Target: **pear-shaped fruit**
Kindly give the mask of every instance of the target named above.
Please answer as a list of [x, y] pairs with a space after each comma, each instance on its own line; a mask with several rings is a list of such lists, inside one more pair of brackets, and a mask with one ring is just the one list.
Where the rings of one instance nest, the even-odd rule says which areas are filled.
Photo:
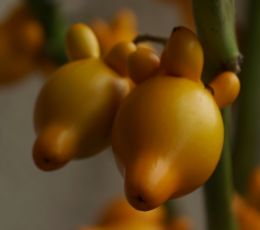
[[113, 120], [118, 107], [122, 99], [127, 95], [131, 88], [132, 84], [128, 78], [123, 78], [111, 69], [99, 58], [89, 58], [75, 61], [65, 65], [56, 71], [50, 79], [46, 83], [42, 89], [37, 100], [34, 116], [35, 124], [35, 128], [38, 135], [34, 148], [34, 159], [38, 167], [44, 170], [53, 170], [61, 167], [74, 158], [88, 157], [101, 151], [110, 143], [110, 137]]
[[123, 102], [119, 109], [114, 123], [112, 135], [112, 145], [115, 157], [125, 179], [125, 188], [127, 197], [132, 206], [140, 210], [150, 210], [157, 207], [170, 198], [175, 198], [191, 192], [203, 184], [210, 176], [213, 172], [219, 160], [223, 144], [223, 138], [224, 134], [223, 123], [220, 111], [213, 97], [203, 85], [197, 82], [184, 78], [169, 76], [156, 76], [149, 79], [135, 88]]

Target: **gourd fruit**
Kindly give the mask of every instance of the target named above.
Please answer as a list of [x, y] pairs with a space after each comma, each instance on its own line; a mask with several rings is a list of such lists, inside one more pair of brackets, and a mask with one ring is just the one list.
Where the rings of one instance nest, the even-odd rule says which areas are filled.
[[223, 143], [223, 125], [219, 109], [210, 93], [203, 87], [199, 84], [184, 78], [178, 78], [171, 76], [160, 76], [160, 75], [146, 81], [142, 84], [136, 87], [134, 91], [127, 97], [120, 107], [114, 123], [112, 140], [114, 153], [125, 178], [125, 188], [129, 202], [136, 208], [142, 210], [150, 210], [160, 205], [169, 198], [175, 198], [190, 192], [194, 190], [205, 182], [213, 172], [219, 159]]
[[[33, 154], [34, 161], [39, 168], [46, 171], [53, 170], [60, 168], [71, 160], [75, 158], [89, 157], [99, 152], [109, 145], [112, 125], [113, 120], [118, 107], [122, 100], [129, 92], [133, 86], [132, 82], [129, 78], [121, 76], [107, 65], [105, 63], [98, 54], [98, 44], [94, 35], [89, 27], [76, 24], [70, 29], [67, 47], [72, 61], [58, 69], [46, 83], [41, 90], [36, 103], [34, 115], [34, 125], [38, 136], [34, 145]], [[74, 30], [76, 35], [71, 34]], [[92, 48], [94, 44], [97, 48]]]
[[[128, 200], [133, 207], [139, 210], [152, 210], [171, 198], [176, 198], [191, 192], [206, 182], [214, 170], [220, 158], [224, 136], [224, 131], [222, 117], [217, 103], [210, 91], [202, 83], [198, 74], [201, 74], [203, 63], [202, 48], [195, 34], [182, 27], [173, 32], [163, 53], [158, 73], [148, 78], [134, 89], [122, 103], [118, 111], [114, 122], [112, 134], [112, 145], [116, 161], [125, 179], [125, 189]], [[191, 43], [196, 52], [191, 52], [190, 47]], [[171, 53], [166, 49], [174, 50], [178, 53]], [[226, 100], [230, 103], [228, 92]], [[183, 48], [183, 53], [179, 48]]]

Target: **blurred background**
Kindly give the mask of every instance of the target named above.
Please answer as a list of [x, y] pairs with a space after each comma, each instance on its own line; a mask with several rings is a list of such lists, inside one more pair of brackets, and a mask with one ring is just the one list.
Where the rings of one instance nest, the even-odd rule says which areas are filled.
[[[35, 135], [33, 127], [33, 110], [36, 97], [46, 78], [36, 71], [24, 79], [9, 86], [0, 86], [0, 209], [0, 229], [9, 230], [36, 230], [76, 230], [78, 226], [95, 223], [95, 218], [105, 204], [112, 198], [123, 193], [123, 181], [115, 165], [110, 149], [90, 159], [79, 161], [74, 161], [60, 170], [49, 173], [43, 172], [36, 168], [31, 157], [32, 146], [35, 139]], [[63, 12], [71, 22], [83, 21], [87, 23], [96, 18], [109, 19], [120, 8], [130, 8], [136, 13], [140, 33], [148, 33], [167, 37], [174, 26], [183, 25], [183, 21], [177, 8], [172, 5], [155, 0], [112, 0], [108, 1], [98, 0], [59, 0]], [[192, 218], [197, 230], [204, 230], [204, 211], [202, 194], [199, 190], [177, 201], [180, 212]], [[0, 0], [0, 18], [2, 19], [21, 1], [17, 0]]]

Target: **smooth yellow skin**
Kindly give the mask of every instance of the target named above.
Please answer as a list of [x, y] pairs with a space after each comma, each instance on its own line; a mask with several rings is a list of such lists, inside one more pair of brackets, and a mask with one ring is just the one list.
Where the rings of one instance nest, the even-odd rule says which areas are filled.
[[[45, 159], [41, 161], [35, 161], [38, 167], [44, 170], [53, 170], [61, 167], [70, 160], [74, 158], [88, 157], [99, 152], [107, 146], [110, 142], [110, 137], [113, 120], [118, 107], [122, 99], [127, 95], [131, 88], [132, 84], [128, 78], [123, 78], [106, 66], [101, 59], [94, 58], [90, 58], [69, 63], [58, 69], [46, 83], [39, 94], [35, 108], [34, 119], [35, 128], [38, 135], [34, 149], [34, 159]], [[62, 139], [65, 146], [67, 141], [74, 143], [70, 147], [71, 151], [65, 150], [62, 143]], [[59, 137], [65, 133], [74, 140]], [[53, 133], [52, 127], [64, 127]], [[46, 138], [46, 132], [55, 137], [53, 138]]]
[[136, 51], [129, 55], [128, 62], [129, 75], [134, 82], [138, 84], [155, 75], [158, 73], [160, 65], [160, 59], [156, 54], [154, 50], [148, 47], [140, 46], [138, 46], [136, 50]]
[[67, 53], [68, 57], [72, 60], [84, 59], [85, 58], [96, 57], [96, 58], [100, 56], [100, 50], [99, 46], [98, 41], [93, 31], [86, 25], [82, 23], [76, 23], [78, 24], [73, 24], [70, 28], [67, 34], [67, 38], [66, 42], [67, 48]]
[[162, 54], [161, 61], [161, 65], [163, 70], [168, 74], [178, 77], [185, 77], [197, 82], [200, 82], [202, 72], [204, 59], [202, 47], [196, 35], [190, 30], [184, 27], [176, 27], [173, 31], [168, 41]]
[[132, 53], [136, 51], [136, 46], [134, 43], [130, 42], [120, 42], [114, 46], [108, 53], [104, 58], [104, 60], [112, 69], [116, 70], [119, 74], [123, 76], [127, 76], [128, 74], [128, 61], [129, 57]]
[[106, 225], [112, 225], [119, 222], [128, 221], [140, 221], [158, 224], [163, 222], [166, 219], [166, 215], [165, 210], [163, 206], [161, 206], [153, 210], [145, 212], [142, 212], [135, 209], [130, 205], [124, 197], [120, 197], [112, 201], [104, 210], [98, 223], [103, 226]]
[[222, 73], [215, 77], [215, 78], [210, 84], [211, 89], [212, 87], [214, 97], [216, 102], [220, 108], [223, 108], [233, 103], [238, 96], [240, 91], [240, 83], [239, 79], [235, 73], [228, 71]]
[[125, 189], [128, 200], [133, 207], [139, 210], [150, 210], [156, 208], [169, 199], [178, 197], [193, 191], [204, 183], [210, 176], [213, 172], [219, 160], [223, 144], [224, 131], [222, 118], [219, 110], [211, 94], [200, 84], [185, 78], [178, 78], [170, 76], [158, 76], [152, 78], [137, 86], [122, 103], [118, 112], [113, 126], [112, 137], [112, 145], [115, 157], [125, 179]]

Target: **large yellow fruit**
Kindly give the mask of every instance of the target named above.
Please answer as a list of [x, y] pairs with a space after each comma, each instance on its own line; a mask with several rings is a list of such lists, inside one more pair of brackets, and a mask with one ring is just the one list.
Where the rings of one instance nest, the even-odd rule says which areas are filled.
[[125, 178], [125, 188], [128, 200], [136, 209], [143, 210], [149, 210], [157, 207], [170, 198], [175, 198], [193, 191], [205, 182], [213, 172], [219, 160], [223, 144], [224, 129], [220, 111], [213, 97], [205, 87], [199, 82], [192, 81], [187, 78], [182, 78], [162, 75], [151, 78], [135, 88], [123, 102], [118, 112], [114, 123], [112, 137], [112, 144], [116, 160]]
[[57, 70], [45, 85], [41, 91], [36, 103], [35, 114], [35, 128], [38, 135], [34, 148], [34, 160], [39, 167], [44, 170], [51, 170], [61, 167], [73, 158], [90, 156], [97, 153], [106, 147], [109, 143], [112, 124], [114, 116], [121, 101], [127, 94], [131, 88], [131, 84], [128, 78], [122, 78], [103, 63], [103, 61], [97, 58], [90, 58], [72, 62], [64, 66]]

